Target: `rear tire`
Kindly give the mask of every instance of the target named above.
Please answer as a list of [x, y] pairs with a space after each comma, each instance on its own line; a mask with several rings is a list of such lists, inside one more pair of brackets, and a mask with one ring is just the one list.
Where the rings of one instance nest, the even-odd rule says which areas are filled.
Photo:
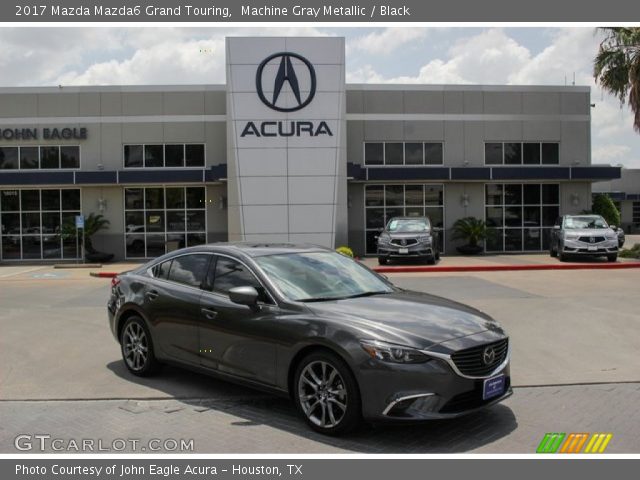
[[306, 356], [297, 366], [295, 374], [292, 394], [296, 407], [307, 423], [313, 430], [328, 435], [340, 435], [355, 429], [361, 423], [361, 403], [359, 390], [356, 380], [347, 364], [334, 353], [326, 351], [319, 351]]
[[435, 265], [436, 261], [435, 257], [432, 255], [426, 257], [426, 263], [429, 265]]
[[558, 256], [558, 252], [551, 247], [549, 251], [550, 257], [553, 257], [554, 258]]
[[566, 254], [562, 252], [557, 252], [557, 255], [560, 262], [566, 262], [567, 260], [568, 259]]
[[387, 265], [388, 261], [389, 260], [384, 257], [378, 257], [378, 261], [379, 265]]
[[120, 337], [121, 352], [126, 368], [134, 375], [143, 377], [152, 375], [158, 370], [159, 364], [155, 356], [151, 336], [144, 320], [135, 314], [125, 321]]
[[617, 261], [618, 253], [614, 254], [607, 255], [607, 260], [610, 262], [615, 262]]

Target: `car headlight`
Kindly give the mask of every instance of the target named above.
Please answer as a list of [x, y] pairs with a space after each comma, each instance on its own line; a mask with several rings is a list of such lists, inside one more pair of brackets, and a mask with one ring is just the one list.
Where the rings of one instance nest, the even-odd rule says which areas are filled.
[[409, 347], [401, 346], [375, 340], [371, 341], [364, 340], [360, 342], [362, 347], [372, 358], [391, 363], [408, 364], [429, 362], [431, 358], [417, 350]]
[[378, 239], [378, 243], [381, 244], [389, 244], [390, 242], [390, 237], [386, 236], [379, 236]]
[[616, 234], [607, 234], [606, 237], [607, 240], [616, 240], [618, 237], [618, 235]]
[[422, 237], [418, 237], [418, 242], [421, 243], [431, 243], [432, 239], [430, 236], [420, 236]]

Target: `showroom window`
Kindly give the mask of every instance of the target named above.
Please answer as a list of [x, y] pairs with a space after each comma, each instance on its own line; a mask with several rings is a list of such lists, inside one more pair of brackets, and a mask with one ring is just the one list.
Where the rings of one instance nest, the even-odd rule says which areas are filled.
[[443, 143], [415, 142], [364, 142], [364, 164], [368, 166], [377, 166], [382, 165], [397, 166], [408, 165], [406, 166], [419, 165], [443, 165]]
[[63, 146], [22, 146], [0, 147], [0, 170], [22, 170], [45, 169], [76, 169], [80, 168], [80, 146], [65, 145]]
[[76, 216], [81, 213], [81, 200], [80, 189], [0, 189], [1, 251], [0, 259], [6, 260], [77, 259], [79, 255], [75, 237], [63, 238], [64, 226], [73, 228]]
[[376, 237], [392, 217], [399, 216], [429, 216], [434, 228], [440, 231], [440, 249], [444, 244], [444, 202], [443, 198], [444, 187], [440, 184], [373, 184], [365, 186], [365, 220], [366, 254], [375, 254], [377, 249]]
[[485, 144], [485, 165], [555, 165], [559, 164], [559, 143], [555, 142], [489, 142]]
[[124, 192], [125, 200], [125, 242], [127, 258], [152, 258], [165, 254], [168, 247], [182, 248], [206, 243], [205, 187], [142, 187], [140, 188], [125, 188]]
[[632, 221], [636, 226], [640, 226], [640, 201], [634, 201], [633, 203], [632, 216]]
[[205, 144], [132, 144], [130, 145], [124, 145], [124, 168], [153, 168], [176, 167], [205, 167]]
[[490, 237], [486, 242], [486, 251], [537, 251], [549, 249], [550, 232], [560, 213], [559, 184], [485, 184], [485, 220], [491, 233]]

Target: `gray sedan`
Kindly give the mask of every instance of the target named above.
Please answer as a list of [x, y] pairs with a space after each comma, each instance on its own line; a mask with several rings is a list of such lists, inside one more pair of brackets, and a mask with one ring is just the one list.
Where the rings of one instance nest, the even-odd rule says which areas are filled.
[[302, 416], [314, 430], [328, 434], [340, 434], [354, 428], [361, 420], [401, 422], [456, 417], [496, 403], [510, 396], [510, 341], [501, 327], [488, 315], [474, 308], [432, 295], [399, 289], [355, 260], [321, 247], [299, 245], [230, 243], [205, 245], [175, 251], [113, 279], [108, 309], [110, 328], [121, 347], [124, 364], [133, 375], [150, 375], [166, 362], [291, 397]]

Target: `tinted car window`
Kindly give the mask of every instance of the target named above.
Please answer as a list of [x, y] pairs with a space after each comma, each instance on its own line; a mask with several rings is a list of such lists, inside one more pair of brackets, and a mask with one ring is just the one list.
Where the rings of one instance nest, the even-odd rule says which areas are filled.
[[205, 277], [208, 264], [210, 259], [210, 255], [200, 254], [194, 254], [192, 255], [185, 255], [174, 258], [170, 267], [168, 279], [172, 281], [194, 287], [200, 287]]
[[152, 270], [153, 276], [155, 278], [164, 279], [168, 279], [168, 276], [171, 265], [171, 259], [170, 261], [164, 262], [160, 264], [155, 265]]
[[213, 286], [213, 291], [227, 295], [231, 288], [243, 286], [254, 286], [260, 295], [259, 300], [268, 303], [269, 301], [264, 289], [253, 274], [241, 263], [226, 257], [218, 257], [216, 264], [214, 281]]

